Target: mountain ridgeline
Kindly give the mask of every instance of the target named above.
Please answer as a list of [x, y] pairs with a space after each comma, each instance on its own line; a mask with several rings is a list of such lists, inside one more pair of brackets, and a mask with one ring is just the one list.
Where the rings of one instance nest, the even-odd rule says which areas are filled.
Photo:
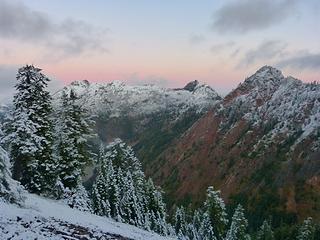
[[120, 82], [92, 84], [87, 81], [77, 81], [66, 87], [53, 97], [57, 100], [62, 92], [74, 91], [83, 105], [96, 116], [96, 130], [101, 140], [107, 143], [119, 137], [132, 146], [141, 160], [146, 174], [154, 179], [165, 191], [168, 205], [172, 207], [178, 204], [195, 207], [204, 201], [206, 188], [210, 185], [221, 190], [222, 196], [231, 209], [240, 202], [247, 211], [250, 226], [256, 227], [261, 225], [263, 220], [273, 216], [272, 222], [277, 226], [283, 223], [291, 224], [311, 216], [318, 220], [320, 213], [320, 85], [316, 83], [305, 83], [292, 77], [284, 77], [280, 71], [265, 65], [222, 99], [212, 88], [195, 81], [180, 89], [165, 89], [153, 85], [137, 86], [129, 86]]

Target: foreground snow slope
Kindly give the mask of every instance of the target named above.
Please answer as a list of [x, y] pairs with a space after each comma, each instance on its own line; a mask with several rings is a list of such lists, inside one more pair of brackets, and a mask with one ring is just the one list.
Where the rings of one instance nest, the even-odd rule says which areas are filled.
[[23, 209], [16, 205], [0, 202], [0, 239], [87, 239], [160, 239], [169, 239], [137, 228], [129, 225], [116, 222], [110, 219], [72, 209], [65, 205], [56, 201], [43, 198], [32, 194], [28, 194]]

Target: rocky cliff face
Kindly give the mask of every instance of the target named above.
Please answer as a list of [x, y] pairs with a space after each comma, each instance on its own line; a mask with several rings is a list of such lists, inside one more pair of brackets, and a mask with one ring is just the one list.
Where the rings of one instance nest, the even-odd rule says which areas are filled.
[[315, 83], [311, 84], [304, 83], [291, 77], [284, 77], [279, 70], [266, 66], [260, 69], [229, 94], [213, 109], [201, 118], [156, 159], [163, 165], [153, 165], [148, 168], [148, 174], [155, 177], [172, 199], [186, 204], [203, 200], [204, 193], [208, 185], [213, 185], [221, 190], [226, 201], [232, 205], [240, 202], [247, 207], [250, 220], [260, 224], [260, 220], [271, 215], [276, 216], [274, 221], [280, 224], [281, 221], [290, 222], [311, 215], [318, 219], [320, 214], [320, 85]]

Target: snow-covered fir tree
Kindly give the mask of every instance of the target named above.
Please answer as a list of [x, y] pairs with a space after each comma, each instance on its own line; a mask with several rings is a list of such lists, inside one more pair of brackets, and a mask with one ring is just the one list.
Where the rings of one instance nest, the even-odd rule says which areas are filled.
[[142, 200], [138, 198], [131, 173], [132, 172], [128, 171], [124, 174], [123, 179], [123, 187], [120, 202], [120, 206], [121, 215], [124, 220], [124, 221], [137, 226], [143, 226], [144, 221], [143, 216], [143, 207], [142, 202], [138, 202]]
[[272, 230], [271, 224], [266, 220], [265, 220], [258, 231], [257, 236], [257, 240], [274, 240], [274, 234]]
[[78, 184], [81, 183], [81, 177], [84, 169], [90, 162], [92, 158], [88, 145], [88, 139], [91, 135], [92, 130], [90, 124], [92, 123], [87, 113], [77, 101], [77, 96], [72, 90], [68, 93], [63, 91], [61, 99], [61, 103], [56, 113], [55, 120], [55, 130], [54, 135], [55, 139], [54, 146], [54, 158], [59, 167], [57, 170], [59, 178], [64, 188], [68, 188], [71, 190], [79, 188]]
[[[23, 200], [23, 193], [22, 195], [23, 190], [22, 188], [17, 181], [13, 180], [11, 175], [10, 168], [10, 163], [8, 155], [6, 151], [0, 146], [0, 201], [4, 200], [5, 201], [12, 203], [21, 203]], [[3, 136], [2, 135], [1, 125], [0, 128], [0, 140]]]
[[63, 193], [64, 193], [63, 197], [63, 202], [64, 202], [72, 208], [79, 209], [77, 210], [88, 212], [93, 212], [92, 208], [92, 204], [91, 200], [88, 195], [87, 190], [83, 187], [81, 183], [80, 183], [76, 185], [78, 186], [77, 187], [70, 190], [69, 188], [64, 189]]
[[228, 240], [248, 240], [251, 238], [250, 237], [247, 233], [248, 222], [244, 215], [244, 211], [243, 207], [239, 204], [235, 210], [235, 211], [232, 218], [231, 225], [228, 231], [225, 239]]
[[146, 187], [145, 190], [147, 203], [146, 204], [146, 208], [148, 212], [148, 217], [150, 224], [150, 229], [163, 235], [168, 235], [168, 227], [169, 227], [166, 221], [166, 208], [162, 195], [161, 190], [157, 189], [152, 180], [153, 179], [149, 179], [146, 183]]
[[188, 233], [189, 228], [188, 223], [186, 218], [187, 218], [185, 210], [183, 206], [182, 207], [178, 207], [175, 212], [174, 221], [174, 227], [175, 231], [180, 239], [186, 238], [189, 234]]
[[315, 236], [315, 227], [314, 225], [311, 217], [310, 217], [305, 220], [304, 221], [302, 225], [299, 229], [298, 235], [297, 236], [297, 240], [313, 240]]
[[43, 193], [51, 191], [52, 187], [55, 182], [55, 166], [52, 156], [52, 123], [49, 116], [52, 114], [51, 97], [49, 93], [46, 89], [49, 79], [41, 73], [41, 69], [28, 65], [18, 70], [17, 78], [16, 91], [13, 102], [14, 108], [10, 115], [6, 130], [7, 136], [5, 139], [9, 146], [9, 151], [10, 157], [13, 162], [13, 175], [14, 179], [19, 180], [29, 191], [37, 193]]
[[[189, 233], [190, 239], [201, 240], [201, 236], [200, 231], [203, 221], [202, 220], [203, 215], [200, 210], [195, 210], [192, 217], [192, 222], [188, 224]], [[210, 228], [212, 228], [211, 226]]]
[[117, 139], [106, 147], [101, 146], [98, 163], [98, 175], [93, 185], [92, 192], [93, 208], [95, 213], [104, 216], [111, 217], [119, 221], [131, 224], [145, 229], [150, 230], [166, 235], [169, 233], [170, 228], [166, 221], [166, 212], [165, 205], [163, 201], [161, 191], [156, 188], [151, 180], [146, 181], [144, 174], [141, 169], [141, 165], [139, 161], [135, 156], [133, 150], [119, 139]]
[[[115, 177], [114, 168], [113, 169], [112, 159], [106, 157], [104, 147], [105, 146], [101, 145], [99, 155], [99, 163], [98, 161], [99, 166], [98, 175], [94, 184], [92, 188], [92, 195], [93, 209], [96, 214], [109, 217], [114, 217], [114, 210], [111, 215], [111, 207], [110, 200], [113, 199], [112, 195], [115, 191], [112, 184]], [[117, 205], [119, 200], [117, 199]], [[113, 200], [111, 204], [114, 204]]]
[[204, 204], [204, 208], [205, 214], [207, 214], [209, 217], [216, 239], [221, 240], [225, 235], [226, 229], [228, 222], [226, 211], [225, 204], [223, 200], [220, 196], [220, 191], [215, 191], [213, 187], [209, 186], [207, 190], [207, 196], [206, 200]]
[[199, 229], [199, 233], [200, 239], [207, 240], [217, 240], [216, 234], [214, 231], [214, 227], [213, 227], [211, 219], [208, 213], [209, 212], [204, 212], [201, 220], [201, 224]]

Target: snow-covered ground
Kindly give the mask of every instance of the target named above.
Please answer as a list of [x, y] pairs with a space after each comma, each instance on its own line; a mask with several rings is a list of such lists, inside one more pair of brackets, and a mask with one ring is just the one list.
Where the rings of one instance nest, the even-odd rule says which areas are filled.
[[149, 240], [173, 239], [160, 236], [137, 228], [133, 226], [116, 222], [111, 219], [72, 209], [62, 203], [53, 200], [49, 200], [32, 194], [27, 194], [25, 202], [23, 207], [6, 203], [0, 201], [0, 239], [39, 239], [37, 240], [46, 239], [143, 239]]

